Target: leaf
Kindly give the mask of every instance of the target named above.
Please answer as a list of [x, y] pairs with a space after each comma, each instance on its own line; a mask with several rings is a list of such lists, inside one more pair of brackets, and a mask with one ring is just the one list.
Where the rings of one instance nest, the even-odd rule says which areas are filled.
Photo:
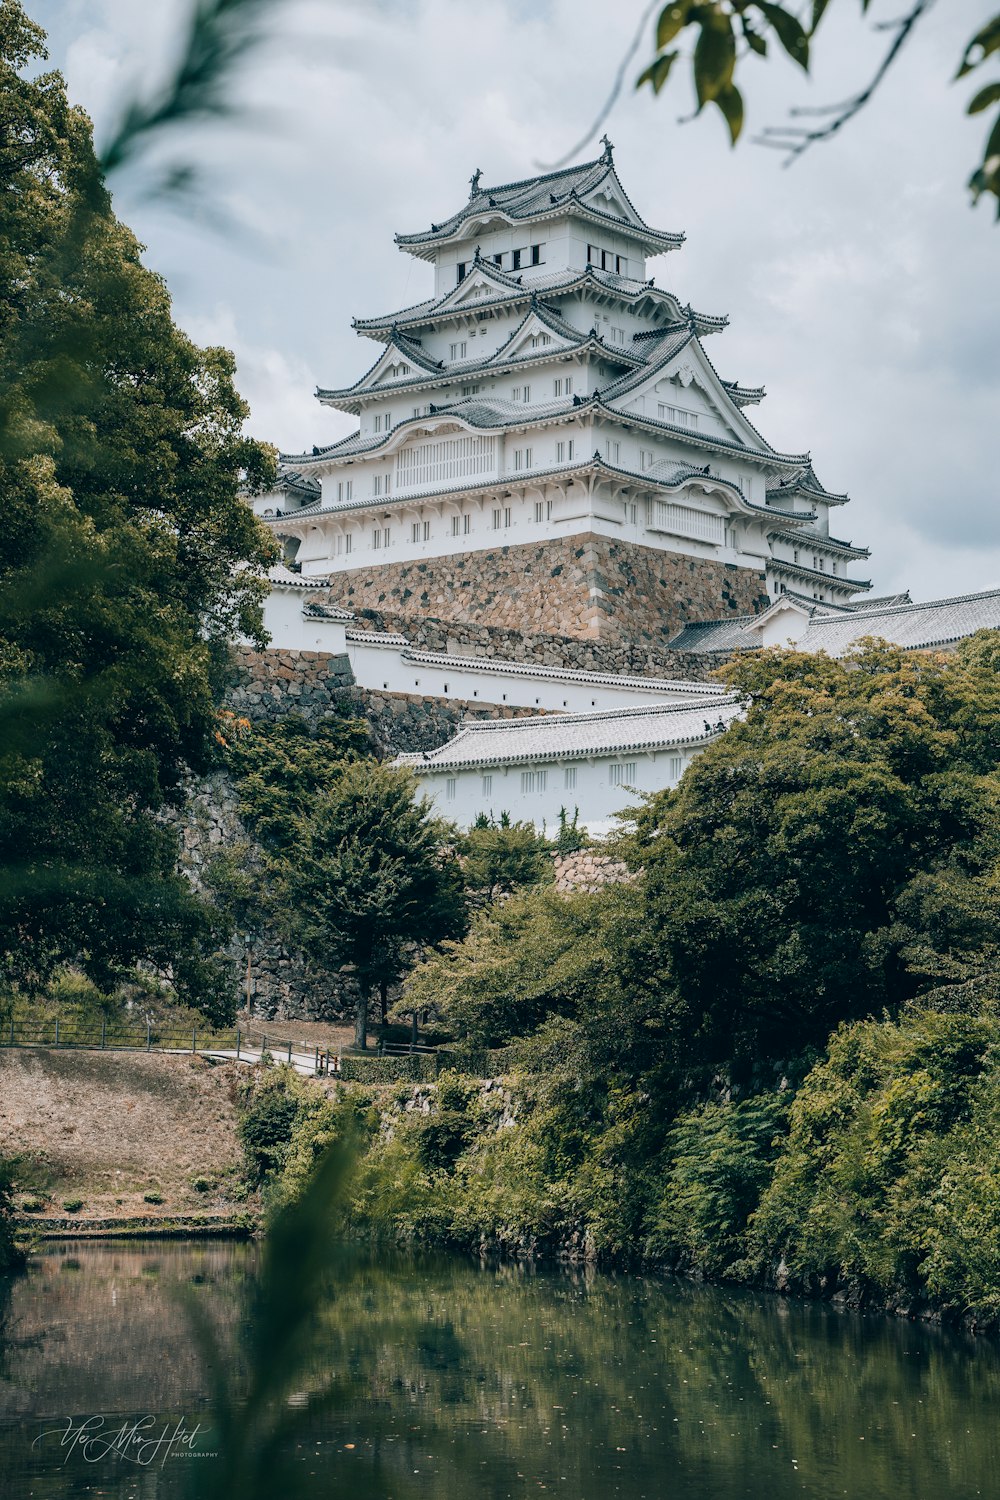
[[810, 29], [810, 36], [814, 35], [823, 17], [830, 0], [813, 0], [812, 11], [812, 17]]
[[745, 18], [740, 16], [742, 31], [745, 39], [753, 52], [760, 56], [767, 56], [767, 45], [765, 39], [751, 28]]
[[735, 39], [730, 16], [714, 9], [701, 26], [699, 38], [694, 51], [694, 79], [699, 109], [716, 98], [721, 91], [731, 85], [735, 61]]
[[967, 114], [972, 115], [978, 114], [993, 104], [1000, 101], [1000, 83], [993, 83], [985, 87], [976, 94], [970, 102], [967, 108]]
[[772, 3], [768, 0], [756, 0], [757, 7], [772, 26], [786, 53], [807, 72], [809, 64], [809, 43], [808, 36], [798, 20], [780, 6]]
[[731, 141], [734, 146], [742, 130], [744, 115], [744, 107], [742, 97], [736, 85], [732, 84], [718, 93], [714, 101], [722, 113], [730, 130]]
[[664, 7], [658, 19], [656, 35], [656, 47], [658, 52], [663, 50], [669, 43], [688, 22], [692, 0], [673, 0], [673, 2]]
[[978, 66], [1000, 48], [1000, 14], [992, 18], [967, 44], [960, 67], [956, 75], [956, 79], [964, 76]]
[[672, 65], [679, 54], [676, 50], [659, 56], [644, 72], [637, 81], [636, 85], [638, 89], [645, 82], [651, 83], [654, 93], [658, 93], [667, 81]]

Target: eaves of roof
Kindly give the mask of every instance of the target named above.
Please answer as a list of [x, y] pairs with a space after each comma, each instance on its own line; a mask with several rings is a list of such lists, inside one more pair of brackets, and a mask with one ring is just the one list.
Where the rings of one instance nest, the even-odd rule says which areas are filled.
[[567, 294], [585, 287], [616, 298], [627, 305], [634, 305], [648, 296], [655, 301], [672, 303], [677, 321], [690, 319], [703, 334], [721, 330], [729, 324], [726, 315], [706, 315], [684, 308], [674, 294], [655, 286], [652, 280], [641, 282], [589, 267], [581, 272], [571, 271], [568, 276], [524, 282], [522, 278], [512, 279], [511, 292], [492, 298], [484, 298], [472, 303], [443, 307], [452, 296], [453, 288], [441, 298], [420, 303], [393, 313], [370, 319], [354, 319], [352, 325], [358, 332], [375, 335], [401, 325], [424, 326], [450, 318], [467, 317], [483, 311], [535, 298], [546, 299]]
[[367, 387], [363, 384], [384, 358], [384, 352], [353, 387], [340, 390], [317, 388], [316, 395], [321, 402], [333, 405], [350, 402], [343, 409], [359, 409], [365, 398], [390, 397], [396, 393], [436, 387], [462, 381], [479, 374], [501, 373], [540, 364], [564, 354], [591, 352], [602, 358], [639, 367], [644, 364], [644, 359], [621, 346], [608, 345], [592, 331], [584, 333], [567, 324], [554, 313], [533, 308], [540, 320], [561, 336], [573, 339], [573, 344], [563, 349], [546, 346], [515, 358], [503, 357], [503, 352], [519, 335], [533, 312], [529, 312], [501, 347], [487, 358], [449, 365], [425, 363], [428, 376], [399, 381], [387, 386]]
[[[819, 548], [829, 548], [847, 556], [857, 559], [864, 559], [870, 557], [870, 549], [856, 547], [851, 544], [829, 536], [815, 536], [811, 535], [804, 539], [815, 544]], [[772, 537], [783, 538], [797, 542], [804, 540], [794, 533], [785, 533], [780, 527], [771, 533]]]
[[[827, 587], [839, 590], [846, 589], [855, 592], [867, 591], [873, 587], [871, 581], [853, 579], [846, 576], [832, 575], [824, 571], [816, 570], [773, 556], [768, 560], [767, 567], [769, 571], [803, 579], [810, 583], [820, 582]], [[814, 539], [807, 536], [805, 540], [810, 542]]]
[[[644, 489], [668, 494], [675, 493], [686, 483], [693, 479], [716, 486], [722, 486], [738, 498], [741, 507], [761, 517], [773, 517], [773, 510], [748, 500], [735, 482], [682, 465], [678, 467], [682, 477], [671, 483], [651, 476], [649, 472], [632, 471], [611, 464], [596, 451], [591, 459], [574, 465], [522, 471], [492, 478], [486, 481], [438, 490], [417, 492], [404, 495], [374, 496], [334, 505], [307, 507], [280, 518], [264, 518], [264, 523], [279, 532], [293, 525], [322, 516], [349, 514], [371, 510], [391, 510], [394, 506], [415, 504], [458, 496], [536, 486], [541, 481], [564, 479], [571, 481], [591, 473], [600, 473], [614, 478], [632, 480]], [[816, 514], [804, 513], [794, 518], [805, 524], [817, 520]], [[549, 420], [560, 420], [569, 413], [565, 410]]]
[[[721, 702], [718, 697], [680, 705], [652, 705], [601, 711], [585, 714], [557, 714], [503, 721], [479, 721], [463, 726], [453, 740], [435, 751], [399, 755], [394, 764], [410, 766], [426, 774], [480, 765], [509, 765], [577, 759], [612, 757], [626, 749], [637, 752], [712, 741], [722, 730], [714, 725], [694, 731], [689, 724], [693, 713], [724, 714], [723, 727], [741, 714], [740, 705], [731, 697]], [[623, 736], [618, 744], [600, 743], [597, 738], [587, 743], [586, 728], [618, 721], [640, 721], [646, 732]], [[505, 753], [499, 745], [476, 753], [475, 745], [488, 735], [501, 743], [504, 738], [522, 737], [528, 728], [540, 741], [536, 748]], [[581, 731], [576, 744], [562, 742], [549, 749], [542, 748], [546, 737], [565, 739], [566, 731], [578, 727]], [[683, 715], [684, 731], [671, 733], [670, 717]]]
[[[633, 677], [553, 667], [534, 663], [482, 657], [470, 657], [408, 649], [403, 652], [404, 659], [423, 665], [446, 668], [450, 671], [472, 670], [497, 675], [506, 675], [585, 684], [589, 686], [631, 690], [661, 691], [684, 694], [699, 699], [712, 695], [727, 698], [731, 696], [725, 688], [707, 682]], [[354, 638], [354, 633], [349, 632], [349, 638]]]
[[395, 241], [398, 246], [417, 254], [453, 239], [465, 237], [462, 232], [470, 220], [492, 214], [511, 223], [525, 224], [560, 216], [570, 212], [600, 225], [610, 227], [654, 249], [673, 249], [683, 244], [685, 236], [681, 233], [654, 230], [644, 223], [619, 182], [622, 195], [634, 214], [637, 222], [604, 212], [583, 201], [583, 195], [595, 190], [614, 167], [610, 161], [587, 182], [595, 169], [591, 167], [574, 174], [575, 180], [566, 192], [559, 194], [549, 192], [548, 201], [539, 200], [538, 190], [544, 182], [555, 180], [549, 176], [526, 180], [517, 187], [479, 190], [455, 214], [428, 230], [410, 234], [396, 234]]

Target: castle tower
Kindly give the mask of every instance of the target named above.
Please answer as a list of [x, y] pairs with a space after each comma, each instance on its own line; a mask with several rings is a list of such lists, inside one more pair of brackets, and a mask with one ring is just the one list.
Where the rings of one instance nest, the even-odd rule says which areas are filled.
[[848, 566], [868, 553], [830, 535], [829, 510], [848, 500], [823, 488], [806, 453], [778, 453], [744, 414], [765, 392], [720, 378], [704, 347], [728, 318], [697, 313], [647, 276], [647, 261], [680, 248], [684, 236], [648, 227], [623, 189], [608, 142], [598, 161], [497, 187], [483, 187], [476, 171], [466, 204], [423, 232], [396, 236], [400, 249], [434, 266], [434, 294], [414, 306], [354, 322], [358, 333], [381, 344], [376, 361], [352, 386], [318, 391], [320, 401], [359, 418], [359, 431], [330, 446], [284, 457], [281, 489], [257, 502], [302, 578], [329, 579], [329, 596], [340, 606], [591, 639], [667, 641], [688, 621], [756, 613], [786, 591], [837, 606], [870, 586], [849, 576]]

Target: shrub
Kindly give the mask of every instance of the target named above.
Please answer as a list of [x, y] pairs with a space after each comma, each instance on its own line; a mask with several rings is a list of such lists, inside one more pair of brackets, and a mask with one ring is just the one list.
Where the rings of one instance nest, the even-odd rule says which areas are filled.
[[196, 1175], [190, 1179], [190, 1185], [195, 1192], [202, 1193], [206, 1193], [212, 1190], [215, 1184], [212, 1179], [203, 1175]]
[[265, 1071], [256, 1071], [249, 1080], [243, 1083], [240, 1091], [238, 1132], [247, 1165], [248, 1177], [253, 1184], [258, 1185], [284, 1165], [288, 1146], [299, 1109], [299, 1100], [294, 1090], [294, 1077], [286, 1067]]
[[415, 1082], [426, 1082], [435, 1079], [437, 1068], [436, 1056], [429, 1054], [410, 1054], [401, 1056], [371, 1057], [351, 1054], [341, 1057], [341, 1075], [344, 1079], [359, 1081], [371, 1085], [392, 1083], [404, 1080]]
[[27, 1213], [39, 1213], [45, 1208], [45, 1200], [38, 1196], [30, 1195], [23, 1198], [20, 1203], [20, 1211]]
[[738, 1274], [747, 1248], [747, 1225], [771, 1177], [777, 1149], [774, 1138], [784, 1130], [789, 1103], [778, 1094], [763, 1094], [743, 1102], [707, 1103], [678, 1117], [667, 1138], [662, 1157], [665, 1167], [660, 1195], [654, 1209], [646, 1247], [648, 1255], [716, 1276]]
[[84, 1205], [84, 1199], [77, 1197], [73, 1197], [62, 1201], [62, 1207], [65, 1212], [70, 1213], [77, 1213]]
[[153, 1205], [161, 1205], [164, 1201], [164, 1196], [157, 1190], [146, 1191], [143, 1196], [144, 1202]]

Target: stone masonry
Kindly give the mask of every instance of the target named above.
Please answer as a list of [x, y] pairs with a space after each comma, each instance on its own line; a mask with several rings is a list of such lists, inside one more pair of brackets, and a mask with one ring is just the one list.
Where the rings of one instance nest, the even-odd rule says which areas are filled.
[[686, 622], [755, 613], [769, 604], [763, 572], [676, 553], [668, 553], [588, 534], [408, 563], [384, 563], [338, 574], [327, 590], [329, 600], [356, 611], [375, 610], [421, 619], [425, 617], [469, 625], [483, 625], [533, 635], [549, 634], [605, 642], [665, 644]]

